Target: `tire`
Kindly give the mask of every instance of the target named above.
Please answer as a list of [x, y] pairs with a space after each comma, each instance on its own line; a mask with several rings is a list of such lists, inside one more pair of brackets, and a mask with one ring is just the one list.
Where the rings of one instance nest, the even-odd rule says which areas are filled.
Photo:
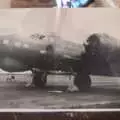
[[45, 87], [47, 80], [47, 74], [42, 72], [36, 72], [33, 78], [33, 83], [36, 87], [43, 88]]
[[79, 89], [80, 90], [89, 90], [91, 87], [91, 79], [89, 75], [81, 74], [79, 74], [75, 76], [74, 83]]

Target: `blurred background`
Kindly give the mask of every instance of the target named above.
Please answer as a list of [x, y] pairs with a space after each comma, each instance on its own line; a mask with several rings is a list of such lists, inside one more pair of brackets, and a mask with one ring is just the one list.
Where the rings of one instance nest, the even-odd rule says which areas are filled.
[[72, 3], [73, 7], [119, 7], [120, 1], [120, 0], [11, 0], [11, 7], [67, 7], [65, 5], [62, 6], [61, 3], [65, 4], [67, 1], [69, 5], [67, 5], [68, 8], [68, 6], [70, 7], [71, 6], [70, 3], [71, 1], [73, 4]]
[[[120, 7], [120, 0], [1, 0], [0, 3], [0, 8], [24, 8], [39, 7], [61, 7], [59, 8], [64, 7], [71, 8], [71, 7], [75, 8], [86, 7], [114, 7], [112, 8]], [[64, 4], [68, 3], [67, 4], [67, 5]]]

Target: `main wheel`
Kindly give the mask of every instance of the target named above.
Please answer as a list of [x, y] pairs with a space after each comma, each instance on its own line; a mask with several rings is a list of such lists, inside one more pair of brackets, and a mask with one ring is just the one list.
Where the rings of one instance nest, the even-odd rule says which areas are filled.
[[89, 75], [83, 74], [78, 74], [75, 76], [74, 83], [79, 89], [80, 90], [89, 90], [87, 89], [91, 88], [91, 80]]
[[47, 74], [43, 72], [36, 72], [34, 75], [33, 79], [33, 83], [36, 87], [40, 87], [41, 88], [45, 87], [47, 80]]

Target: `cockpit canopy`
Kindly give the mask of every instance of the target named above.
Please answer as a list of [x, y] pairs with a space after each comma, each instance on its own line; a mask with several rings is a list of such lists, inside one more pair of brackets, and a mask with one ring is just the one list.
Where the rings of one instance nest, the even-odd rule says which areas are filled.
[[43, 34], [36, 33], [34, 35], [33, 33], [30, 37], [33, 39], [38, 40], [44, 40], [45, 37], [47, 37]]

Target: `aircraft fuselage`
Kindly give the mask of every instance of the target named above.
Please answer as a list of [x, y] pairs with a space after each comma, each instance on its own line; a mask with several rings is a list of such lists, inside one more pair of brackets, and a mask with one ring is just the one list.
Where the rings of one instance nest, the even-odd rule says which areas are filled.
[[[70, 59], [74, 60], [75, 59], [79, 59], [76, 57], [81, 55], [80, 54], [84, 51], [80, 49], [79, 45], [73, 44], [74, 43], [70, 44], [69, 45], [67, 41], [60, 41], [54, 40], [50, 41], [46, 39], [40, 40], [31, 40], [19, 39], [19, 37], [17, 36], [12, 35], [10, 36], [1, 36], [0, 39], [0, 68], [1, 68], [6, 71], [11, 72], [18, 72], [32, 69], [33, 68], [38, 68], [44, 70], [48, 70], [57, 69], [57, 67], [56, 67], [59, 63], [60, 61], [64, 66], [64, 62], [67, 58], [68, 60]], [[70, 65], [72, 64], [68, 64]], [[69, 66], [71, 67], [73, 66]]]

